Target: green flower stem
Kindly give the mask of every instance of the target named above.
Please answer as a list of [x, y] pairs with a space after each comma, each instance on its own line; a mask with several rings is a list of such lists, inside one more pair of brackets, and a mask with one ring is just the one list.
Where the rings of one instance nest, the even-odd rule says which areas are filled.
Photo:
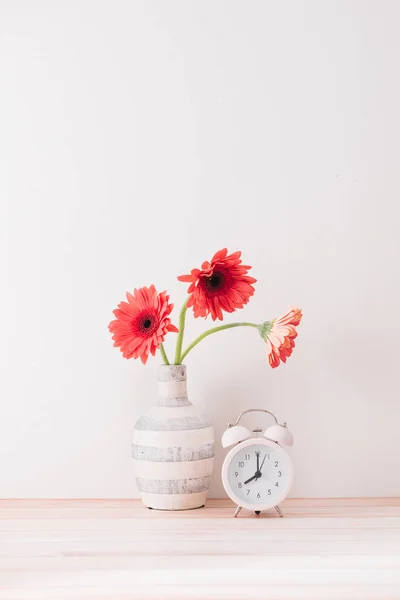
[[161, 343], [160, 346], [160, 351], [163, 361], [165, 365], [169, 365], [170, 363], [167, 356], [163, 343]]
[[248, 326], [249, 327], [258, 328], [257, 324], [246, 322], [240, 322], [236, 323], [228, 324], [212, 328], [206, 331], [198, 337], [188, 346], [184, 352], [181, 357], [181, 363], [189, 352], [200, 342], [205, 338], [210, 335], [218, 332], [227, 329], [238, 327]]
[[179, 318], [179, 332], [177, 337], [174, 364], [178, 365], [182, 364], [182, 356], [181, 358], [183, 342], [185, 326], [185, 321], [186, 315], [188, 298], [184, 303], [181, 310]]

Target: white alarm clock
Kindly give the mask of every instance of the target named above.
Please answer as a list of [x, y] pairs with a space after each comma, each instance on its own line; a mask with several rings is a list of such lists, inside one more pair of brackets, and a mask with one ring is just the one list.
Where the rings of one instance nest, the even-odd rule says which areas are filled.
[[[224, 487], [228, 495], [237, 505], [234, 515], [236, 517], [242, 508], [253, 511], [258, 515], [262, 511], [274, 508], [282, 518], [283, 514], [278, 505], [285, 499], [289, 492], [293, 481], [293, 466], [288, 453], [282, 446], [293, 446], [293, 436], [287, 427], [286, 423], [280, 424], [273, 413], [264, 409], [249, 409], [241, 413], [234, 424], [229, 423], [227, 428], [222, 437], [222, 444], [224, 448], [234, 445], [225, 458], [222, 469], [222, 479]], [[254, 435], [245, 427], [238, 424], [242, 416], [250, 412], [260, 412], [267, 413], [273, 417], [276, 424], [270, 427], [263, 433], [263, 437], [257, 437], [263, 430], [255, 427], [252, 431]]]

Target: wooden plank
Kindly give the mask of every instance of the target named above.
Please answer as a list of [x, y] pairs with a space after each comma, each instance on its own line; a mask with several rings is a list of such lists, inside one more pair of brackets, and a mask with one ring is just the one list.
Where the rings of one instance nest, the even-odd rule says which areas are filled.
[[[188, 516], [186, 511], [175, 512], [155, 511], [150, 511], [142, 506], [131, 509], [98, 507], [88, 508], [62, 507], [16, 509], [10, 508], [0, 510], [0, 529], [3, 525], [2, 521], [36, 519], [44, 519], [60, 521], [74, 519], [85, 519], [88, 523], [92, 520], [112, 519], [117, 521], [121, 519], [138, 519], [152, 522], [169, 520], [175, 523], [181, 520], [186, 520]], [[400, 506], [368, 506], [362, 507], [350, 505], [346, 507], [323, 506], [319, 507], [289, 507], [284, 504], [283, 511], [286, 519], [313, 518], [327, 517], [333, 519], [346, 517], [367, 519], [380, 516], [391, 517], [400, 517]], [[231, 520], [233, 513], [233, 508], [206, 508], [191, 511], [190, 521], [209, 519]], [[262, 514], [258, 517], [259, 521], [275, 522], [277, 518], [276, 514], [273, 510]], [[247, 519], [253, 521], [254, 513], [242, 510], [240, 514], [240, 521]]]
[[136, 500], [4, 500], [0, 502], [0, 600], [93, 599], [164, 599], [261, 598], [290, 600], [298, 598], [379, 600], [400, 598], [400, 500], [396, 498], [352, 499], [287, 499], [284, 508], [286, 519], [276, 518], [273, 512], [257, 517], [248, 512], [236, 520], [232, 518], [232, 503], [228, 500], [211, 499], [204, 509], [179, 513], [148, 511]]
[[[64, 507], [69, 508], [93, 508], [97, 507], [112, 508], [143, 508], [142, 502], [138, 499], [78, 499], [0, 499], [0, 509], [5, 508], [43, 508], [55, 507], [60, 508]], [[288, 507], [297, 507], [332, 506], [336, 507], [347, 506], [366, 506], [370, 507], [375, 506], [381, 507], [386, 506], [400, 506], [400, 497], [391, 497], [357, 498], [287, 498], [283, 504]], [[208, 498], [206, 508], [227, 508], [235, 506], [229, 498]]]
[[317, 600], [399, 600], [398, 587], [394, 585], [368, 585], [354, 586], [340, 585], [328, 588], [325, 584], [298, 586], [299, 585], [275, 586], [253, 585], [250, 589], [243, 586], [221, 585], [215, 585], [211, 587], [201, 586], [196, 590], [191, 586], [175, 586], [175, 590], [169, 590], [155, 584], [150, 590], [148, 586], [135, 585], [134, 591], [108, 591], [112, 588], [86, 587], [84, 591], [77, 589], [70, 589], [67, 593], [61, 588], [57, 588], [34, 590], [11, 590], [4, 593], [0, 592], [0, 600], [140, 600], [262, 600]]

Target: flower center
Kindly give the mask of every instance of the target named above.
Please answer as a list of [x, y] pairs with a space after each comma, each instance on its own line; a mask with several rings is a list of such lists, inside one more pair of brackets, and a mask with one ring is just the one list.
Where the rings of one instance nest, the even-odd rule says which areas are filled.
[[220, 279], [222, 279], [217, 275], [213, 274], [209, 279], [209, 283], [212, 288], [218, 287], [220, 283]]
[[224, 287], [225, 279], [222, 273], [215, 272], [209, 277], [203, 277], [203, 285], [207, 291], [212, 292], [216, 292], [220, 290]]
[[139, 319], [138, 323], [139, 329], [142, 333], [142, 334], [149, 335], [153, 334], [154, 332], [157, 328], [157, 319], [151, 315], [147, 314], [143, 314]]

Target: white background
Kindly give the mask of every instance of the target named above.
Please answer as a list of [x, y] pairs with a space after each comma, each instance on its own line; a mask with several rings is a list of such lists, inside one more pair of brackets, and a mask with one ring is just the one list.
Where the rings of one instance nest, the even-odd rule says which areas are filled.
[[[177, 307], [183, 302], [186, 287], [175, 280], [223, 247], [240, 250], [258, 280], [256, 295], [244, 310], [225, 319], [262, 321], [282, 314], [291, 303], [304, 309], [297, 346], [287, 365], [273, 371], [266, 365], [264, 343], [252, 329], [231, 330], [207, 340], [187, 358], [190, 398], [210, 415], [219, 438], [227, 422], [245, 408], [257, 406], [273, 409], [294, 430], [295, 496], [376, 496], [400, 494], [399, 421], [399, 144], [400, 134], [399, 37], [400, 3], [395, 0], [226, 1], [0, 0], [1, 306], [0, 403], [0, 496], [8, 497], [135, 497], [130, 442], [134, 421], [155, 402], [157, 359], [147, 364], [124, 360], [112, 344], [106, 327], [125, 290], [154, 283], [159, 290], [168, 289]], [[212, 495], [221, 496], [220, 467], [224, 454], [218, 443]], [[189, 318], [188, 341], [209, 324]], [[171, 356], [175, 335], [170, 334], [166, 346]]]

